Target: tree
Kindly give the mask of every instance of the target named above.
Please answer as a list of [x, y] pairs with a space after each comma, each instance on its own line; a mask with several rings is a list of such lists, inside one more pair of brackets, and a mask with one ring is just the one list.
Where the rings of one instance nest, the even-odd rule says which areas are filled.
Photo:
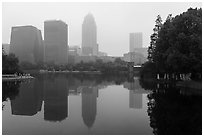
[[156, 41], [158, 38], [158, 34], [161, 28], [162, 24], [162, 20], [160, 15], [158, 15], [156, 21], [155, 20], [156, 23], [154, 29], [153, 28], [153, 33], [150, 37], [151, 41], [150, 42], [150, 46], [148, 48], [148, 60], [152, 62], [155, 61], [153, 59], [153, 55], [156, 55], [154, 54], [156, 46]]
[[3, 50], [2, 57], [2, 74], [13, 74], [17, 72], [18, 73], [20, 73], [21, 72], [19, 68], [18, 62], [19, 62], [17, 57], [13, 54], [6, 55], [4, 51]]
[[156, 23], [154, 30], [154, 32], [151, 36], [150, 46], [148, 49], [148, 57], [149, 61], [155, 63], [159, 72], [164, 73], [192, 73], [193, 76], [201, 78], [202, 70], [202, 9], [194, 9], [190, 8], [188, 11], [174, 17], [170, 14], [162, 25], [159, 15], [157, 18]]

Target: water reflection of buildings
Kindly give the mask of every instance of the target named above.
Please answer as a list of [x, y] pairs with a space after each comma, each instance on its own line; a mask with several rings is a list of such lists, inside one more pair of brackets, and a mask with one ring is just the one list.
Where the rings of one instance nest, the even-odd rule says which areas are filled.
[[138, 79], [134, 79], [128, 82], [124, 82], [124, 88], [127, 88], [129, 91], [129, 108], [140, 109], [141, 109], [143, 105], [142, 106], [143, 94], [147, 93], [147, 91], [141, 88], [140, 83], [139, 85], [139, 81]]
[[94, 123], [97, 111], [97, 104], [98, 88], [96, 87], [90, 87], [86, 86], [88, 87], [83, 87], [82, 90], [82, 114], [83, 120], [86, 125], [88, 128], [92, 127], [92, 126]]
[[61, 121], [65, 119], [68, 115], [67, 113], [68, 109], [68, 94], [66, 89], [67, 87], [67, 83], [65, 78], [61, 77], [50, 77], [45, 81], [44, 88], [44, 119], [50, 121]]
[[141, 109], [142, 107], [142, 94], [138, 94], [133, 91], [135, 90], [130, 90], [129, 95], [129, 108]]
[[19, 95], [15, 98], [11, 100], [12, 115], [22, 115], [31, 116], [36, 114], [40, 111], [44, 100], [44, 120], [49, 121], [62, 121], [68, 117], [68, 102], [69, 96], [81, 96], [82, 104], [82, 115], [83, 121], [86, 126], [90, 128], [94, 124], [97, 112], [97, 100], [99, 88], [100, 89], [115, 83], [112, 81], [102, 81], [98, 80], [98, 81], [94, 78], [85, 79], [80, 77], [62, 75], [58, 74], [42, 74], [44, 75], [39, 75], [29, 82], [21, 83], [19, 87]]
[[85, 125], [89, 128], [91, 128], [95, 121], [95, 119], [97, 111], [97, 106], [98, 88], [98, 84], [94, 83], [96, 82], [92, 80], [84, 80], [74, 79], [73, 77], [69, 77], [68, 79], [69, 87], [69, 91], [70, 95], [81, 95], [82, 99], [82, 117]]
[[41, 90], [39, 90], [41, 87], [40, 80], [39, 82], [33, 81], [29, 82], [25, 82], [21, 83], [19, 95], [13, 100], [11, 100], [11, 104], [12, 114], [15, 115], [23, 115], [30, 116], [34, 115], [39, 111], [41, 111], [42, 101], [42, 94]]

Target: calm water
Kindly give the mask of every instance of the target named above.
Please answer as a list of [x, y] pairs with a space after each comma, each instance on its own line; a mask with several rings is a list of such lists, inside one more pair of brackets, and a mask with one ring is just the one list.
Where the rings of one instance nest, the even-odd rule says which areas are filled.
[[137, 77], [132, 78], [111, 76], [104, 76], [51, 74], [35, 75], [35, 79], [22, 82], [3, 82], [2, 109], [2, 133], [5, 134], [146, 134], [201, 134], [202, 126], [202, 98], [200, 94], [190, 94], [193, 92], [188, 89], [180, 89], [168, 84], [155, 84], [151, 82], [142, 81]]

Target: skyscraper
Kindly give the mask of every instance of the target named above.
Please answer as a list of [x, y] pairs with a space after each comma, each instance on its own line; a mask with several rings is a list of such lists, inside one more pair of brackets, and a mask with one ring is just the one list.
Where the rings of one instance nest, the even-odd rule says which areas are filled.
[[44, 61], [44, 49], [41, 32], [40, 30], [33, 26], [19, 26], [17, 27], [12, 27], [11, 35], [10, 48], [10, 53], [14, 53], [18, 58], [20, 63], [23, 62], [27, 62], [35, 64], [39, 63]]
[[140, 48], [142, 48], [143, 40], [142, 36], [142, 32], [139, 32], [135, 33], [130, 33], [129, 36], [129, 47], [130, 45], [129, 50], [131, 52], [135, 52], [135, 49]]
[[89, 13], [89, 14], [85, 16], [82, 26], [82, 55], [89, 56], [97, 56], [98, 54], [97, 37], [97, 29], [96, 25], [95, 20], [92, 14]]
[[60, 65], [63, 65], [68, 63], [68, 45], [67, 47], [68, 39], [68, 31], [67, 24], [60, 20], [50, 20], [44, 22], [44, 36], [45, 54], [45, 60], [48, 64], [49, 63]]

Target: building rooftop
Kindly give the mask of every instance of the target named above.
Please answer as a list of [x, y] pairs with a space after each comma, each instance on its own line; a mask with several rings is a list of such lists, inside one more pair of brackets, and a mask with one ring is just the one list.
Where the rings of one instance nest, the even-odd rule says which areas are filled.
[[27, 28], [33, 28], [38, 29], [34, 26], [30, 25], [26, 25], [22, 26], [14, 26], [11, 28], [22, 28], [20, 27]]
[[66, 24], [67, 23], [61, 20], [53, 19], [49, 20], [45, 20], [44, 23], [49, 22], [58, 22]]

